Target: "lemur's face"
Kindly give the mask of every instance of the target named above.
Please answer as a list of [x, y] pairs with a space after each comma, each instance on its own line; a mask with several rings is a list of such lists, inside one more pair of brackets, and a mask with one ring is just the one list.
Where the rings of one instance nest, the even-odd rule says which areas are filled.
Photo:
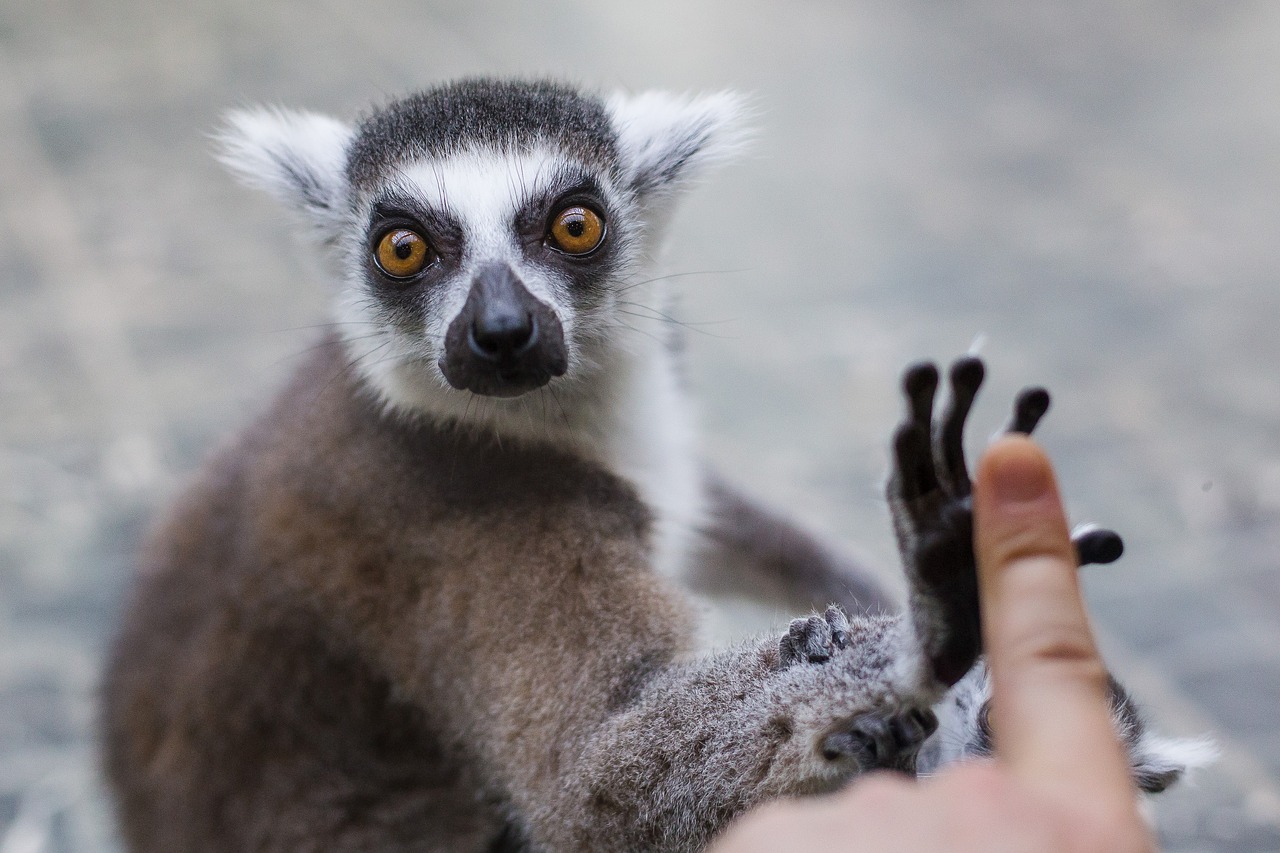
[[421, 384], [491, 397], [515, 397], [553, 382], [588, 382], [628, 327], [620, 306], [638, 280], [670, 197], [707, 161], [737, 145], [738, 99], [724, 94], [688, 100], [654, 93], [604, 100], [549, 83], [477, 81], [447, 85], [389, 104], [353, 127], [316, 115], [258, 111], [233, 114], [223, 156], [237, 171], [307, 212], [324, 240], [337, 248], [343, 279], [339, 317], [358, 366], [389, 400], [421, 393]]
[[617, 172], [609, 162], [587, 163], [570, 151], [548, 142], [520, 152], [478, 148], [419, 158], [394, 167], [357, 201], [361, 226], [345, 253], [354, 305], [348, 310], [396, 336], [398, 349], [431, 363], [450, 387], [488, 396], [512, 397], [540, 387], [570, 370], [613, 325], [617, 295], [639, 263], [639, 213], [635, 196], [619, 186]]

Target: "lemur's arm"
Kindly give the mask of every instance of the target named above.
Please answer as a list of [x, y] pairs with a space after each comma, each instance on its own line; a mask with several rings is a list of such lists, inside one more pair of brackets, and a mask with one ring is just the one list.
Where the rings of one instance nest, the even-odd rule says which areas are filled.
[[788, 634], [737, 647], [691, 664], [671, 667], [652, 680], [631, 707], [611, 717], [590, 741], [561, 796], [571, 824], [551, 826], [553, 849], [630, 850], [699, 850], [732, 818], [756, 804], [775, 798], [831, 791], [855, 774], [881, 767], [914, 773], [916, 750], [937, 725], [929, 707], [937, 687], [918, 682], [919, 668], [903, 665], [897, 650], [912, 641], [900, 633], [905, 623], [893, 617], [878, 617], [849, 621], [834, 607], [824, 615], [796, 621]]
[[975, 361], [952, 372], [954, 404], [935, 427], [930, 418], [936, 370], [916, 367], [905, 378], [909, 414], [897, 434], [889, 496], [907, 575], [910, 609], [902, 617], [872, 616], [848, 620], [839, 608], [792, 622], [788, 634], [733, 649], [703, 660], [664, 667], [643, 684], [633, 700], [608, 718], [586, 740], [578, 757], [551, 786], [554, 805], [527, 826], [533, 841], [553, 849], [701, 849], [733, 816], [766, 799], [831, 790], [857, 773], [881, 767], [914, 772], [917, 750], [937, 724], [930, 707], [972, 667], [980, 652], [967, 473], [955, 451], [982, 369]]

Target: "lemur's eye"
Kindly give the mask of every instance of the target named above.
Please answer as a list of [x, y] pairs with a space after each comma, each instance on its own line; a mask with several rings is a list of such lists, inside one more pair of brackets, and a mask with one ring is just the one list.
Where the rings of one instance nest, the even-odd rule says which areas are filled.
[[605, 223], [602, 217], [592, 209], [579, 205], [572, 205], [558, 212], [552, 221], [548, 236], [554, 247], [568, 254], [575, 255], [585, 255], [596, 249], [602, 243], [605, 233]]
[[433, 252], [425, 239], [414, 231], [404, 228], [393, 228], [385, 233], [378, 242], [375, 253], [375, 260], [380, 269], [392, 278], [409, 278], [423, 270], [433, 258]]

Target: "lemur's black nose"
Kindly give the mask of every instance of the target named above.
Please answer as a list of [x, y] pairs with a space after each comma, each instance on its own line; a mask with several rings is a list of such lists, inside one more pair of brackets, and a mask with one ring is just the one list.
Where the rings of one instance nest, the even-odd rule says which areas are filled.
[[483, 358], [498, 361], [515, 357], [531, 348], [537, 342], [537, 323], [531, 312], [518, 310], [521, 306], [504, 305], [493, 311], [483, 311], [473, 321], [469, 331], [468, 344], [473, 353]]
[[538, 326], [534, 313], [536, 302], [510, 267], [504, 264], [491, 264], [479, 270], [473, 282], [473, 299], [468, 299], [473, 313], [467, 333], [468, 347], [473, 354], [487, 361], [505, 362], [526, 353], [537, 343]]
[[514, 269], [507, 263], [495, 262], [482, 265], [475, 272], [465, 304], [451, 322], [446, 334], [444, 351], [438, 363], [443, 376], [453, 388], [493, 397], [513, 397], [543, 386], [553, 378], [564, 375], [568, 367], [567, 350], [562, 326], [555, 312], [531, 293]]

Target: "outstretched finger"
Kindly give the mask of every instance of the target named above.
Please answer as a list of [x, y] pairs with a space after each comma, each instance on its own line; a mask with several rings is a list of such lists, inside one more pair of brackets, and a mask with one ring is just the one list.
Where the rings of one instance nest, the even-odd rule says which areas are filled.
[[922, 362], [910, 366], [906, 371], [903, 378], [903, 391], [908, 403], [909, 420], [928, 433], [932, 417], [933, 402], [939, 379], [937, 367], [932, 362]]
[[894, 437], [894, 467], [898, 493], [903, 500], [912, 501], [936, 488], [937, 480], [932, 461], [927, 434], [923, 433], [914, 423], [907, 423], [900, 426]]
[[1023, 436], [1006, 436], [990, 446], [981, 463], [974, 493], [975, 534], [985, 644], [993, 680], [993, 726], [997, 755], [1027, 780], [1067, 798], [1097, 797], [1099, 803], [1124, 802], [1133, 795], [1128, 767], [1112, 727], [1106, 701], [1107, 676], [1087, 620], [1077, 580], [1076, 560], [1051, 465], [1039, 447]]
[[1079, 526], [1071, 532], [1071, 541], [1077, 553], [1077, 565], [1082, 566], [1093, 564], [1109, 564], [1119, 559], [1124, 554], [1124, 544], [1122, 538], [1115, 531], [1090, 524]]
[[925, 362], [909, 366], [903, 377], [902, 389], [907, 403], [907, 417], [896, 433], [894, 442], [896, 473], [900, 479], [899, 490], [902, 497], [910, 501], [939, 487], [930, 444], [932, 408], [938, 382], [937, 368], [931, 363]]
[[1014, 410], [1011, 421], [1006, 431], [1012, 433], [1031, 434], [1050, 407], [1051, 400], [1049, 392], [1041, 387], [1030, 387], [1022, 390], [1015, 399]]
[[939, 476], [946, 479], [946, 486], [954, 497], [967, 497], [971, 490], [970, 481], [964, 456], [963, 433], [965, 422], [973, 402], [985, 376], [985, 369], [980, 359], [970, 356], [956, 361], [950, 369], [950, 398], [943, 416], [939, 435], [938, 458]]

